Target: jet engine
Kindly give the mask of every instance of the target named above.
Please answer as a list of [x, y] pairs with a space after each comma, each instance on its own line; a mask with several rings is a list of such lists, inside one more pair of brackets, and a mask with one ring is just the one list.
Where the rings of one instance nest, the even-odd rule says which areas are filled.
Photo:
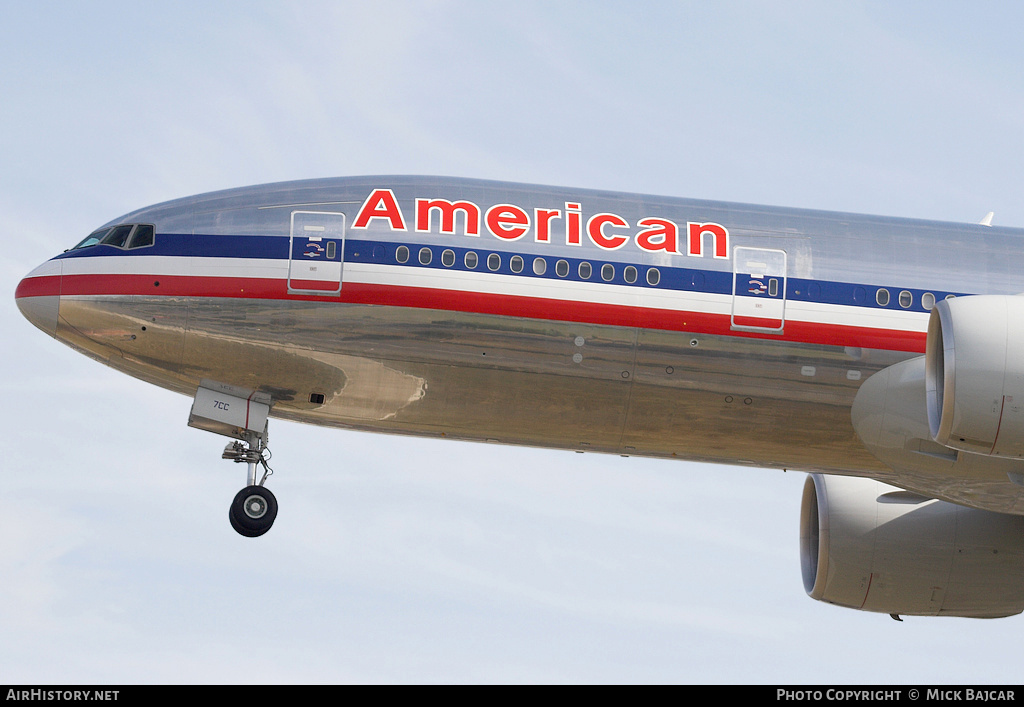
[[943, 300], [937, 303], [931, 312], [926, 343], [926, 370], [927, 412], [931, 435], [938, 444], [963, 451], [995, 456], [1024, 457], [1024, 312], [1024, 296], [981, 295]]
[[923, 497], [871, 479], [811, 474], [804, 486], [801, 514], [801, 561], [805, 590], [814, 599], [854, 609], [900, 615], [935, 615], [986, 618], [1004, 617], [1024, 612], [1024, 517], [979, 510]]

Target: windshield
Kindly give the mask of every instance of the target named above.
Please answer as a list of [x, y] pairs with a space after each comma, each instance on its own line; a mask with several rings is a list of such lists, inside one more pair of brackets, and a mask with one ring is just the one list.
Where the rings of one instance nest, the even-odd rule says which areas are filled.
[[132, 225], [121, 225], [112, 229], [101, 241], [101, 243], [118, 247], [124, 247], [128, 237], [132, 229]]
[[109, 245], [119, 248], [127, 248], [131, 249], [149, 246], [154, 244], [154, 226], [150, 224], [123, 224], [112, 227], [102, 228], [92, 233], [72, 248], [71, 250], [76, 250], [91, 247], [98, 244]]
[[101, 229], [92, 233], [71, 249], [75, 250], [92, 246], [100, 242], [112, 229]]

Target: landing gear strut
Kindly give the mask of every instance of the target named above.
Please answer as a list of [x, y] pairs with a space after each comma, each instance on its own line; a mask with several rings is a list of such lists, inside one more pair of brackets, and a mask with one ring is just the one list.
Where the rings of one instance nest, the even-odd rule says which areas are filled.
[[[233, 530], [246, 537], [258, 537], [267, 532], [273, 524], [278, 511], [278, 503], [273, 493], [263, 485], [268, 476], [274, 472], [267, 464], [270, 454], [263, 441], [263, 435], [247, 434], [244, 442], [232, 442], [226, 446], [222, 458], [248, 464], [247, 486], [237, 493], [229, 507], [229, 520]], [[260, 481], [256, 482], [257, 465], [262, 465], [264, 472]]]
[[[267, 420], [273, 400], [266, 393], [234, 387], [230, 385], [204, 380], [197, 389], [188, 421], [189, 426], [237, 439], [226, 446], [222, 458], [248, 465], [247, 485], [235, 497], [229, 509], [229, 520], [233, 528], [240, 534], [247, 537], [259, 537], [270, 529], [277, 515], [278, 505], [275, 497], [263, 484], [273, 472], [268, 463], [270, 453], [266, 445], [268, 437]], [[264, 473], [257, 483], [257, 466], [262, 466]]]

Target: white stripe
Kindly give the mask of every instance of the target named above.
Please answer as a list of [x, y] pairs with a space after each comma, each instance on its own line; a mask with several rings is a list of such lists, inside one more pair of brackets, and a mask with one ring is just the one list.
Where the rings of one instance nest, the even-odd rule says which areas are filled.
[[[732, 309], [732, 295], [612, 284], [595, 281], [560, 280], [528, 276], [379, 264], [350, 262], [344, 264], [344, 282], [385, 286], [451, 290], [516, 297], [534, 297], [554, 300], [635, 307], [667, 311], [693, 311], [715, 315], [730, 316]], [[132, 256], [134, 257], [72, 258], [62, 259], [64, 275], [143, 274], [158, 276], [187, 276], [276, 279], [284, 281], [288, 275], [288, 260], [175, 256]], [[786, 300], [785, 321], [829, 325], [837, 325], [916, 332], [927, 332], [928, 313], [790, 300]]]
[[[345, 270], [344, 281], [363, 284], [457, 290], [476, 293], [531, 297], [637, 307], [670, 311], [690, 311], [729, 316], [732, 310], [732, 295], [563, 280], [556, 280], [488, 273], [416, 268], [398, 266], [348, 263]], [[914, 332], [926, 332], [929, 314], [921, 312], [902, 311], [812, 302], [786, 300], [785, 321], [887, 329]]]
[[111, 274], [115, 275], [138, 274], [168, 276], [193, 276], [248, 278], [268, 278], [285, 279], [288, 273], [288, 260], [276, 259], [198, 257], [183, 256], [134, 256], [130, 257], [96, 257], [64, 259], [63, 275], [90, 275]]

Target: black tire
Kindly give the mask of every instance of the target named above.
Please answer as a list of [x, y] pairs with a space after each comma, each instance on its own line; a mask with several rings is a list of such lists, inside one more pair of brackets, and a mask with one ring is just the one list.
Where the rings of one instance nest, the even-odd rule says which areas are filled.
[[266, 532], [266, 530], [258, 531], [249, 530], [239, 525], [234, 515], [234, 507], [229, 508], [229, 521], [233, 529], [239, 534], [245, 537], [257, 537]]
[[267, 532], [273, 524], [278, 511], [278, 506], [275, 496], [263, 486], [253, 485], [242, 489], [235, 497], [230, 507], [229, 516], [232, 526], [238, 532], [247, 537], [256, 537]]

